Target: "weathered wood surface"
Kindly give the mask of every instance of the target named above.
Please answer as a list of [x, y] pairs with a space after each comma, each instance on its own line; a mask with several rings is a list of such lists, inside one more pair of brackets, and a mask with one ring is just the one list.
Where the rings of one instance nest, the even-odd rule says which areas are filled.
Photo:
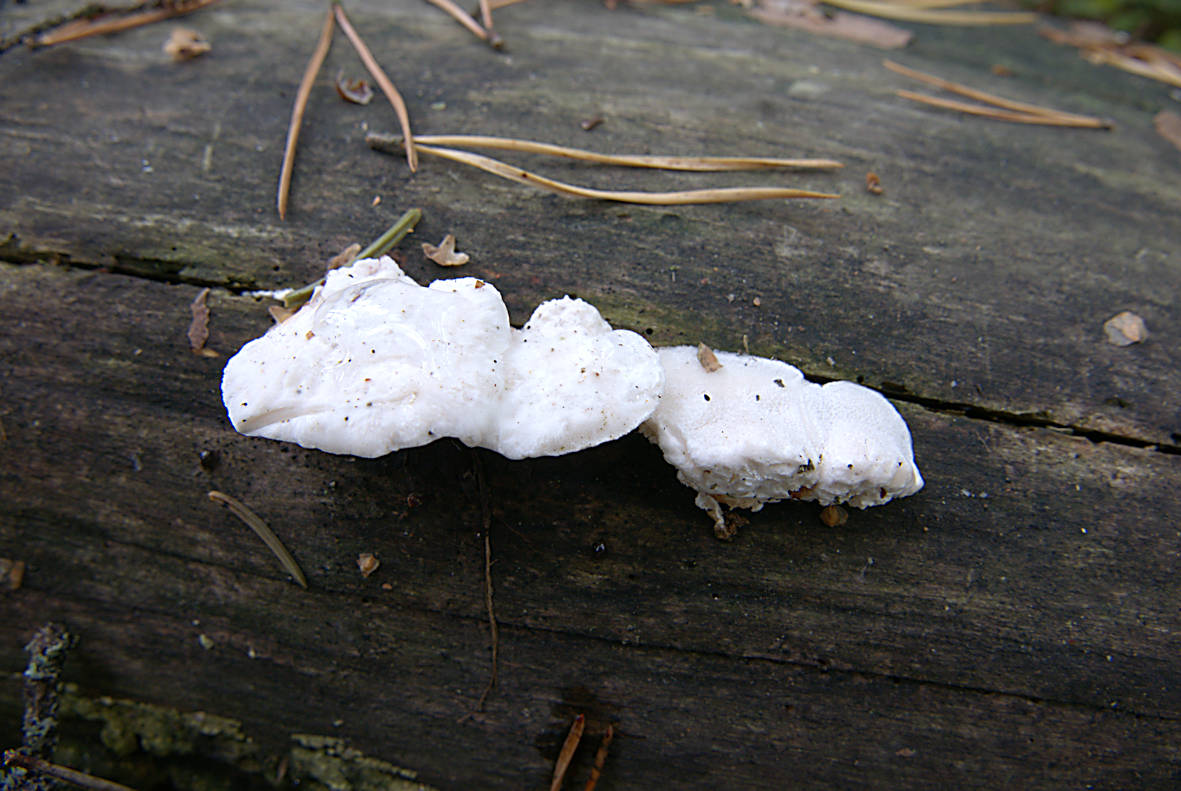
[[[339, 39], [311, 104], [287, 223], [274, 218], [273, 192], [292, 93], [319, 25], [319, 4], [229, 2], [186, 21], [213, 39], [214, 53], [186, 65], [165, 61], [160, 27], [33, 53], [15, 49], [1, 56], [0, 281], [0, 555], [29, 562], [24, 587], [2, 599], [0, 658], [15, 674], [26, 637], [47, 618], [66, 621], [84, 640], [69, 668], [82, 690], [232, 717], [273, 753], [295, 732], [334, 734], [443, 788], [543, 786], [570, 718], [585, 710], [593, 737], [610, 721], [620, 728], [600, 787], [836, 787], [1168, 787], [1181, 774], [1181, 591], [1174, 577], [1181, 543], [1176, 296], [1181, 286], [1181, 164], [1150, 123], [1169, 91], [1129, 75], [1098, 69], [1026, 32], [924, 29], [900, 61], [1024, 100], [1114, 118], [1114, 133], [1050, 130], [971, 120], [903, 103], [876, 50], [754, 25], [720, 4], [712, 17], [682, 8], [636, 7], [609, 13], [587, 2], [528, 3], [497, 14], [510, 51], [495, 54], [425, 4], [350, 3], [350, 12], [406, 95], [420, 132], [498, 133], [617, 151], [835, 156], [848, 164], [839, 175], [687, 177], [529, 162], [566, 180], [653, 188], [771, 180], [842, 191], [841, 202], [654, 209], [566, 200], [427, 159], [417, 175], [363, 146], [363, 127], [392, 129], [389, 109], [341, 104], [328, 84], [339, 69], [361, 70]], [[424, 207], [420, 240], [453, 232], [520, 321], [538, 300], [573, 292], [659, 343], [695, 341], [783, 356], [814, 376], [857, 378], [901, 396], [927, 486], [919, 495], [825, 529], [810, 505], [769, 506], [730, 544], [719, 543], [656, 449], [635, 436], [573, 457], [512, 463], [481, 453], [491, 496], [502, 679], [483, 713], [467, 718], [485, 683], [488, 653], [479, 504], [469, 451], [447, 442], [370, 461], [336, 457], [233, 434], [219, 404], [220, 361], [190, 355], [184, 335], [197, 286], [214, 285], [211, 346], [228, 354], [269, 324], [261, 304], [232, 290], [308, 282], [344, 243], [371, 239], [409, 205]], [[204, 496], [213, 487], [241, 497], [267, 519], [305, 566], [311, 590], [291, 586], [253, 535]], [[1101, 322], [1123, 308], [1143, 314], [1153, 336], [1123, 350], [1103, 342]], [[358, 552], [375, 552], [383, 566], [367, 580], [355, 569]], [[0, 699], [10, 730], [20, 705], [15, 680]], [[862, 191], [866, 170], [879, 172], [888, 192], [878, 199]], [[411, 253], [406, 269], [424, 281], [442, 272]], [[53, 5], [33, 3], [0, 14], [37, 15]], [[577, 122], [599, 112], [608, 121], [589, 134]], [[988, 72], [999, 61], [1017, 72], [1008, 80]], [[596, 739], [578, 757], [584, 778]]]

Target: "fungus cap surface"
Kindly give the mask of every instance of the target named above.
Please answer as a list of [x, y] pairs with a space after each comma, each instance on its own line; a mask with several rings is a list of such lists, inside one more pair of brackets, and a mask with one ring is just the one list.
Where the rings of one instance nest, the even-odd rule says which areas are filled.
[[917, 492], [923, 481], [914, 463], [910, 433], [903, 419], [885, 398], [871, 390], [849, 382], [835, 382], [823, 386], [806, 381], [798, 369], [780, 361], [716, 351], [720, 368], [709, 372], [700, 362], [696, 347], [682, 346], [658, 350], [667, 381], [660, 405], [641, 429], [677, 469], [679, 480], [698, 491], [697, 505], [720, 515], [719, 503], [758, 510], [765, 503], [791, 498], [815, 500], [821, 503], [845, 502], [863, 508]]
[[475, 277], [436, 281], [422, 288], [389, 258], [359, 260], [349, 267], [332, 271], [298, 312], [243, 348], [225, 366], [222, 397], [234, 428], [245, 434], [295, 442], [305, 447], [369, 457], [450, 437], [515, 458], [573, 452], [626, 434], [647, 417], [657, 403], [664, 379], [655, 351], [636, 333], [611, 329], [594, 308], [581, 300], [554, 300], [539, 306], [523, 331], [513, 329], [498, 290]]

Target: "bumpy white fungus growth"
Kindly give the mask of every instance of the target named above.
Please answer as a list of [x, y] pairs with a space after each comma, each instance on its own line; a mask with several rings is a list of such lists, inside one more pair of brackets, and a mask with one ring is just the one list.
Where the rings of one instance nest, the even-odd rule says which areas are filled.
[[227, 363], [222, 382], [223, 400], [235, 429], [245, 434], [295, 442], [310, 448], [371, 458], [447, 436], [515, 458], [569, 453], [613, 439], [633, 430], [657, 406], [664, 375], [654, 350], [636, 333], [611, 329], [593, 306], [567, 297], [540, 305], [522, 331], [513, 329], [500, 294], [493, 286], [475, 278], [439, 280], [424, 288], [403, 273], [391, 258], [364, 259], [330, 272], [310, 300], [295, 314], [245, 346]]
[[661, 404], [640, 430], [661, 448], [666, 459], [677, 468], [679, 480], [697, 491], [697, 505], [711, 513], [719, 530], [725, 529], [721, 505], [759, 510], [766, 503], [791, 498], [829, 503], [840, 502], [863, 508], [917, 492], [924, 484], [913, 460], [911, 438], [904, 420], [887, 400], [874, 391], [846, 381], [822, 385], [806, 382], [798, 369], [780, 361], [717, 351], [719, 367], [709, 371], [700, 361], [698, 348], [684, 346], [659, 349], [666, 380]]

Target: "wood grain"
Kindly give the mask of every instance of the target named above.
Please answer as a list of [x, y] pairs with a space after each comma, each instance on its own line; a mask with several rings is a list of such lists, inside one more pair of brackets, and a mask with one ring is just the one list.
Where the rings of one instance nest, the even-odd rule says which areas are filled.
[[[585, 778], [602, 728], [617, 727], [599, 788], [782, 788], [786, 777], [800, 787], [1168, 787], [1181, 777], [1181, 591], [1178, 586], [1181, 414], [1178, 410], [1181, 164], [1151, 124], [1168, 91], [1127, 74], [1097, 68], [1027, 32], [920, 28], [906, 64], [1013, 98], [1115, 119], [1113, 133], [1028, 128], [967, 119], [898, 101], [878, 51], [755, 24], [725, 3], [711, 17], [680, 6], [601, 7], [571, 0], [513, 6], [496, 12], [508, 54], [489, 50], [425, 3], [349, 3], [350, 15], [400, 89], [421, 132], [507, 135], [614, 152], [836, 157], [847, 164], [839, 174], [783, 174], [781, 183], [844, 193], [834, 205], [782, 202], [665, 210], [565, 200], [432, 160], [411, 177], [402, 162], [367, 149], [364, 129], [394, 129], [392, 111], [339, 103], [330, 81], [362, 68], [345, 47], [335, 46], [310, 103], [286, 224], [271, 208], [290, 103], [323, 7], [242, 1], [188, 18], [214, 45], [210, 55], [178, 65], [163, 56], [160, 27], [0, 58], [0, 553], [28, 563], [22, 588], [0, 598], [0, 664], [18, 674], [27, 637], [46, 619], [64, 620], [82, 639], [67, 674], [85, 696], [109, 695], [234, 718], [273, 756], [297, 733], [334, 734], [440, 788], [544, 788], [572, 717], [586, 713], [588, 740], [575, 759], [574, 778]], [[502, 672], [485, 712], [470, 716], [489, 672], [479, 508], [471, 451], [449, 441], [366, 461], [235, 435], [219, 402], [224, 359], [270, 324], [264, 305], [241, 289], [305, 284], [348, 242], [368, 242], [411, 205], [424, 208], [419, 241], [454, 233], [473, 261], [462, 270], [501, 289], [518, 324], [539, 300], [568, 293], [590, 299], [613, 321], [654, 340], [782, 356], [817, 378], [855, 378], [899, 397], [928, 486], [916, 496], [825, 528], [813, 504], [770, 505], [724, 545], [655, 448], [636, 435], [574, 456], [514, 463], [481, 452], [490, 492]], [[640, 173], [521, 157], [521, 165], [599, 188], [671, 189], [750, 184], [769, 176]], [[306, 570], [311, 590], [295, 587], [255, 536], [205, 496], [213, 488], [238, 497], [267, 521]], [[1121, 350], [1103, 341], [1102, 322], [1123, 309], [1145, 317], [1149, 340]], [[211, 360], [189, 352], [190, 302], [209, 285]], [[0, 684], [1, 733], [15, 739], [20, 684]], [[445, 274], [404, 241], [407, 271], [423, 282]], [[21, 25], [57, 4], [13, 5]], [[368, 579], [355, 566], [364, 551], [382, 562]], [[880, 174], [884, 195], [864, 192], [867, 170]], [[606, 121], [589, 134], [578, 123], [595, 114]], [[1001, 61], [1017, 76], [991, 75]]]

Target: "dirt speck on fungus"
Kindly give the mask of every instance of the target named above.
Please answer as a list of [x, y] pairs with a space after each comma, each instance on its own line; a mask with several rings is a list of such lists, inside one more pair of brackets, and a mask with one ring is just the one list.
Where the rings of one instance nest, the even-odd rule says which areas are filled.
[[703, 369], [711, 373], [721, 369], [722, 365], [718, 360], [716, 354], [707, 346], [703, 343], [699, 343], [697, 350], [697, 358]]

